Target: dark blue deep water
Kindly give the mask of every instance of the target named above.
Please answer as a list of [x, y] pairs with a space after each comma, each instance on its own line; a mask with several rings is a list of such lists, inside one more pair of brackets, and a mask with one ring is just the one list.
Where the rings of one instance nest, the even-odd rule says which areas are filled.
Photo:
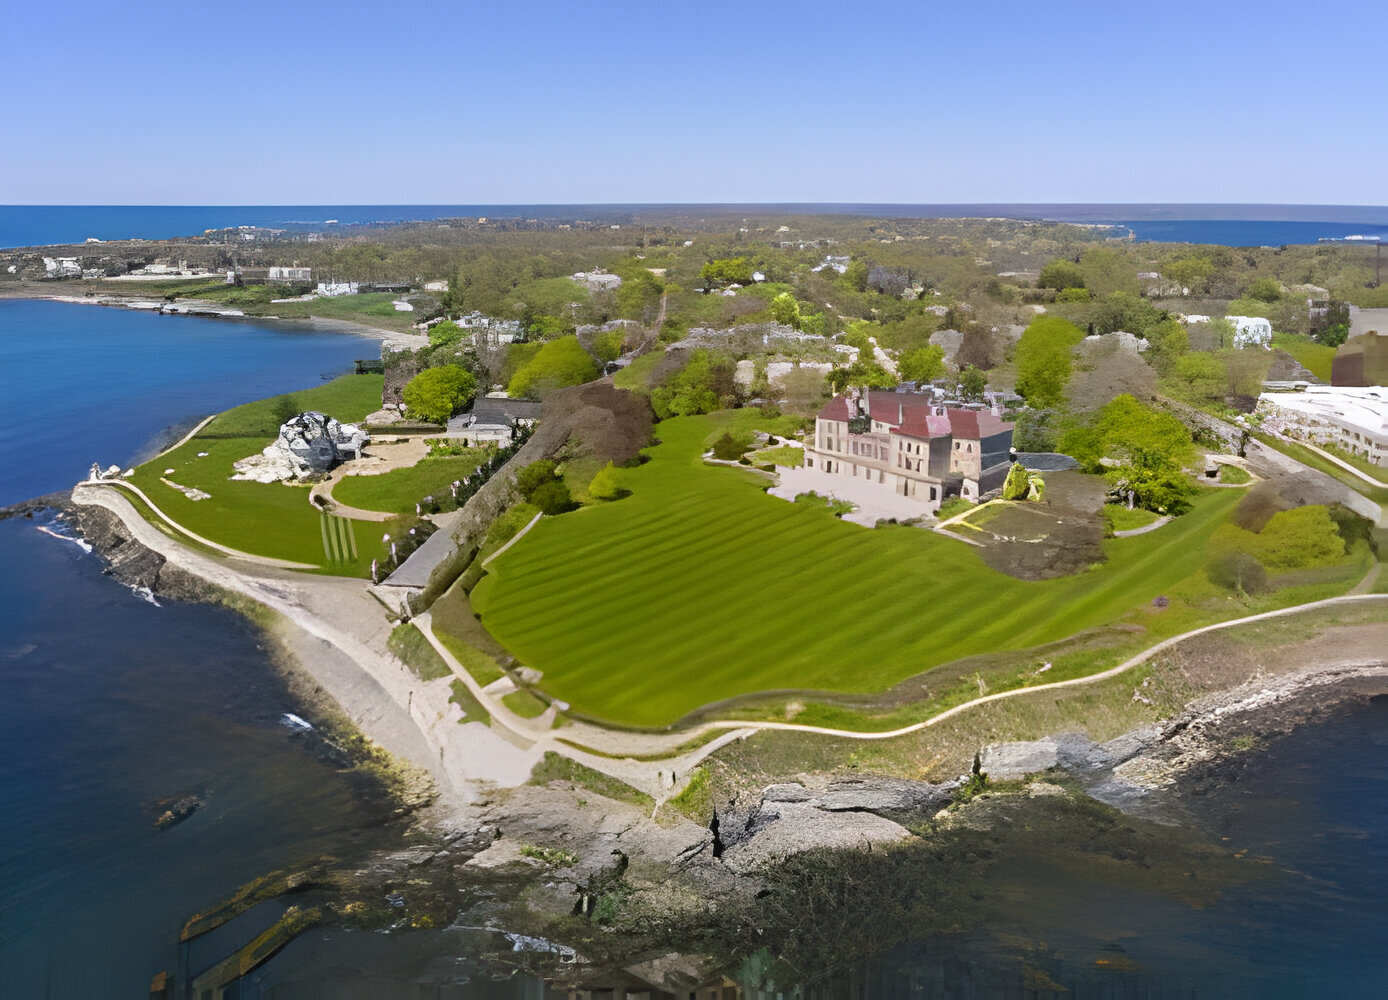
[[331, 232], [343, 226], [382, 224], [484, 215], [499, 218], [627, 219], [651, 212], [713, 215], [746, 213], [855, 214], [882, 217], [1005, 217], [1108, 224], [1131, 229], [1138, 240], [1251, 246], [1313, 243], [1323, 238], [1378, 234], [1388, 240], [1388, 206], [1236, 205], [1107, 205], [1015, 203], [944, 204], [837, 204], [661, 205], [491, 205], [244, 206], [0, 206], [0, 248], [130, 238], [157, 239], [199, 235], [208, 229], [254, 226], [301, 232]]

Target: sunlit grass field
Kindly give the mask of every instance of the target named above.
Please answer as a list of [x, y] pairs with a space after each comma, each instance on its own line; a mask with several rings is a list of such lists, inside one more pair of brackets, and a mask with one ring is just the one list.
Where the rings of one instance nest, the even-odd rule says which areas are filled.
[[1205, 564], [1207, 538], [1242, 496], [1242, 490], [1208, 491], [1191, 511], [1156, 533], [1106, 542], [1107, 563], [1071, 577], [1034, 583], [1018, 580], [987, 567], [972, 547], [919, 528], [888, 526], [870, 530], [837, 519], [819, 506], [790, 504], [762, 493], [767, 478], [733, 468], [704, 466], [699, 456], [707, 442], [725, 429], [751, 430], [761, 417], [754, 410], [662, 421], [648, 463], [622, 472], [631, 497], [541, 521], [524, 539], [493, 562], [471, 598], [487, 629], [526, 665], [543, 671], [542, 688], [581, 713], [620, 724], [666, 726], [702, 706], [741, 694], [788, 689], [873, 692], [944, 662], [983, 652], [1026, 648], [1110, 622], [1167, 590]]
[[[277, 433], [273, 398], [239, 406], [219, 415], [185, 444], [138, 467], [130, 482], [142, 489], [162, 511], [189, 530], [215, 542], [251, 554], [313, 565], [339, 575], [367, 575], [372, 557], [380, 554], [381, 524], [326, 517], [310, 505], [307, 487], [230, 480], [234, 462], [260, 452]], [[350, 375], [292, 394], [301, 408], [319, 410], [344, 421], [357, 421], [380, 406], [381, 375]], [[166, 478], [181, 486], [199, 488], [211, 496], [195, 502], [162, 481]]]

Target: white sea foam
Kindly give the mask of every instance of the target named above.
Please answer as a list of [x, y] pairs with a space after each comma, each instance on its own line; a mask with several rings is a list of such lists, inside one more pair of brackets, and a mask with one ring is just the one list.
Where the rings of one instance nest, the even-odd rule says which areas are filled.
[[156, 607], [163, 607], [156, 598], [152, 590], [146, 586], [131, 586], [131, 592], [141, 599]]
[[93, 550], [91, 544], [79, 537], [65, 534], [46, 525], [38, 525], [37, 530], [51, 537], [75, 544], [85, 552], [90, 554]]

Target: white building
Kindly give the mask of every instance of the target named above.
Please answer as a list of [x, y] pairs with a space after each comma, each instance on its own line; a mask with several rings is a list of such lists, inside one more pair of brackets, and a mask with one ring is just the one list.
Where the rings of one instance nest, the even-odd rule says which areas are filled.
[[1256, 317], [1229, 315], [1225, 317], [1234, 327], [1233, 347], [1240, 349], [1256, 346], [1266, 349], [1271, 349], [1272, 329], [1269, 319]]
[[294, 266], [270, 266], [267, 281], [288, 283], [305, 282], [311, 281], [311, 268]]
[[617, 275], [605, 272], [598, 268], [588, 272], [578, 272], [572, 275], [572, 279], [592, 291], [603, 291], [614, 290], [622, 285], [622, 279]]
[[449, 282], [444, 278], [439, 280], [433, 280], [426, 282], [423, 286], [424, 291], [429, 292], [443, 293], [449, 291]]
[[1263, 426], [1289, 437], [1335, 447], [1368, 460], [1376, 465], [1388, 467], [1388, 387], [1341, 387], [1310, 385], [1302, 392], [1265, 392], [1260, 396], [1257, 411], [1263, 418]]
[[320, 297], [336, 297], [359, 294], [359, 282], [320, 282], [316, 285], [315, 294]]
[[82, 270], [79, 259], [74, 257], [62, 257], [58, 258], [44, 257], [45, 276], [51, 278], [82, 277]]

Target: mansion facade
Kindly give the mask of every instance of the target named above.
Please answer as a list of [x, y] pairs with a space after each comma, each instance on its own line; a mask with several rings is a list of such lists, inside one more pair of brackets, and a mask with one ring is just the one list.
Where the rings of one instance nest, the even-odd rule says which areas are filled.
[[1002, 485], [1009, 469], [1013, 426], [990, 411], [938, 405], [930, 397], [900, 391], [855, 391], [833, 398], [817, 415], [813, 442], [805, 447], [804, 469], [817, 471], [829, 483], [841, 479], [858, 496], [867, 485], [899, 507], [904, 500], [913, 509], [933, 514], [947, 497], [957, 495], [973, 500]]

